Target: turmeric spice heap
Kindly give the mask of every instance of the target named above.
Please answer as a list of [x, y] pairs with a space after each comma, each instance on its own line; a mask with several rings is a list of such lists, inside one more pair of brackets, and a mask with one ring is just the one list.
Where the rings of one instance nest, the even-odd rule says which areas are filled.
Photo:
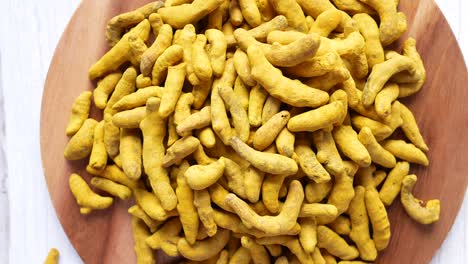
[[[355, 263], [374, 262], [389, 243], [392, 227], [386, 211], [399, 194], [403, 206], [411, 218], [422, 224], [431, 224], [439, 219], [440, 205], [439, 200], [430, 200], [425, 207], [411, 193], [417, 177], [410, 174], [410, 164], [429, 165], [428, 147], [410, 110], [398, 99], [418, 93], [426, 78], [424, 64], [416, 49], [416, 41], [410, 37], [404, 43], [402, 53], [386, 48], [406, 32], [406, 15], [397, 11], [398, 1], [390, 0], [309, 1], [303, 0], [169, 0], [164, 3], [157, 1], [110, 19], [106, 34], [110, 50], [89, 69], [89, 78], [98, 82], [94, 92], [83, 92], [75, 101], [66, 134], [71, 137], [63, 155], [70, 160], [89, 159], [87, 171], [93, 178], [70, 175], [70, 188], [83, 215], [107, 208], [118, 199], [135, 198], [136, 204], [130, 208], [138, 263], [156, 263], [155, 250], [160, 249], [170, 256], [211, 263]], [[92, 104], [103, 111], [104, 120], [99, 121], [89, 117]], [[405, 140], [391, 137], [399, 127], [404, 132]], [[112, 198], [94, 193], [93, 188], [98, 189]]]

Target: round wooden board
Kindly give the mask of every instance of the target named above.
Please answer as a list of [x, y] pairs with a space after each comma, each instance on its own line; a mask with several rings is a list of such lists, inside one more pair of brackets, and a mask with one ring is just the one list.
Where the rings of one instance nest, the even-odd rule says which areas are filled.
[[[419, 50], [425, 62], [428, 77], [425, 85], [420, 93], [404, 101], [413, 111], [419, 123], [422, 133], [430, 148], [429, 156], [431, 164], [428, 168], [413, 166], [412, 172], [417, 174], [419, 178], [415, 191], [416, 196], [425, 200], [429, 198], [440, 198], [442, 207], [441, 218], [439, 222], [430, 226], [419, 225], [410, 219], [403, 210], [399, 202], [395, 202], [389, 210], [391, 220], [392, 238], [389, 247], [381, 253], [377, 263], [428, 263], [445, 238], [452, 225], [462, 203], [468, 180], [468, 108], [468, 76], [461, 52], [447, 22], [439, 9], [432, 0], [401, 0], [400, 9], [407, 15], [409, 28], [406, 35], [416, 38]], [[68, 187], [68, 177], [73, 172], [77, 172], [89, 179], [84, 169], [87, 161], [69, 162], [64, 159], [63, 151], [68, 140], [65, 134], [65, 129], [69, 116], [69, 111], [74, 98], [84, 91], [93, 89], [94, 84], [87, 79], [88, 68], [106, 51], [107, 46], [104, 35], [107, 20], [117, 14], [133, 9], [151, 1], [147, 0], [84, 0], [73, 16], [58, 45], [49, 70], [43, 96], [41, 119], [41, 149], [44, 171], [52, 201], [65, 231], [81, 258], [87, 263], [135, 263], [135, 257], [129, 217], [127, 209], [132, 203], [119, 201], [110, 209], [84, 216], [79, 214], [79, 209]], [[95, 111], [91, 116], [101, 119]]]

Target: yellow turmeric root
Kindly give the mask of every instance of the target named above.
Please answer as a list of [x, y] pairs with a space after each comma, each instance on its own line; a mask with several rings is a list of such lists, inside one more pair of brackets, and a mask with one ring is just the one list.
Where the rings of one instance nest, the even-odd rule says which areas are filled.
[[94, 139], [94, 131], [98, 123], [96, 120], [90, 118], [85, 120], [83, 124], [74, 136], [71, 138], [66, 147], [64, 153], [65, 158], [69, 160], [77, 160], [85, 158], [92, 152], [93, 143]]
[[116, 86], [122, 76], [122, 72], [114, 72], [116, 73], [111, 73], [99, 81], [96, 88], [93, 92], [93, 97], [95, 105], [100, 109], [104, 109], [106, 107], [107, 101], [111, 93], [112, 93]]
[[194, 24], [220, 6], [223, 2], [223, 0], [195, 0], [189, 4], [183, 4], [175, 6], [165, 7], [158, 10], [158, 14], [160, 14], [164, 22], [170, 25], [174, 28], [181, 28], [188, 24]]
[[161, 117], [166, 118], [173, 113], [176, 107], [177, 102], [181, 94], [186, 74], [186, 63], [182, 63], [176, 66], [172, 66], [168, 67], [168, 72], [165, 84], [164, 92], [161, 98], [161, 103], [159, 109], [159, 113]]
[[155, 63], [158, 58], [164, 51], [166, 49], [171, 45], [173, 37], [172, 30], [171, 26], [167, 25], [168, 24], [163, 24], [160, 28], [157, 36], [154, 42], [142, 55], [140, 66], [141, 73], [145, 76], [151, 76], [152, 69]]
[[365, 196], [365, 204], [370, 221], [372, 225], [372, 237], [374, 241], [377, 250], [380, 251], [387, 247], [391, 236], [390, 225], [386, 209], [379, 197], [379, 194], [373, 186], [366, 189]]
[[402, 183], [400, 198], [402, 204], [405, 210], [410, 217], [419, 223], [424, 224], [431, 224], [439, 220], [440, 214], [440, 201], [436, 199], [427, 201], [425, 208], [421, 205], [421, 201], [414, 197], [412, 193], [413, 188], [417, 180], [416, 175], [408, 175], [403, 178]]
[[52, 248], [49, 252], [47, 256], [45, 262], [44, 260], [44, 264], [58, 264], [59, 255], [60, 255], [58, 250], [56, 248]]
[[69, 179], [69, 183], [70, 189], [80, 207], [80, 212], [85, 213], [85, 214], [90, 212], [90, 210], [100, 210], [105, 209], [112, 205], [113, 201], [112, 197], [104, 197], [97, 194], [92, 191], [82, 177], [77, 174], [72, 174]]
[[190, 136], [179, 139], [171, 147], [167, 149], [166, 154], [163, 158], [162, 163], [164, 167], [168, 167], [174, 164], [179, 163], [183, 159], [192, 153], [199, 147], [200, 141], [194, 137]]
[[110, 180], [103, 178], [97, 177], [93, 177], [91, 180], [91, 185], [92, 185], [96, 188], [104, 191], [110, 194], [123, 200], [129, 199], [132, 195], [131, 189], [124, 185], [116, 183]]
[[333, 136], [335, 141], [338, 148], [344, 155], [348, 157], [362, 167], [368, 167], [371, 163], [371, 157], [369, 153], [363, 144], [358, 140], [358, 136], [351, 126], [341, 125], [342, 126], [335, 127], [333, 131]]
[[333, 231], [325, 226], [317, 226], [317, 237], [318, 241], [317, 243], [318, 247], [326, 249], [329, 253], [335, 256], [344, 260], [350, 260], [354, 259], [359, 256], [359, 251], [353, 246], [348, 245], [346, 241]]
[[177, 210], [179, 213], [179, 217], [185, 234], [185, 238], [189, 244], [194, 244], [197, 237], [199, 225], [199, 219], [198, 215], [197, 210], [194, 204], [194, 193], [190, 188], [185, 177], [185, 173], [189, 166], [188, 162], [184, 162], [180, 167], [180, 171], [177, 175], [177, 184], [176, 193], [178, 202], [177, 206]]
[[144, 222], [133, 215], [132, 219], [132, 223], [133, 237], [135, 244], [134, 248], [137, 258], [137, 263], [156, 263], [156, 257], [153, 251], [150, 246], [146, 243], [146, 239], [150, 236], [150, 233]]
[[210, 164], [206, 165], [196, 165], [189, 167], [186, 171], [184, 175], [187, 180], [188, 185], [195, 190], [202, 190], [208, 187], [217, 182], [220, 177], [223, 176], [225, 165], [223, 159], [219, 159], [219, 160]]
[[386, 140], [382, 145], [386, 150], [390, 152], [397, 157], [412, 163], [421, 164], [419, 165], [427, 166], [429, 165], [429, 161], [425, 153], [419, 149], [414, 145], [410, 143], [406, 143], [405, 141], [401, 140]]
[[91, 99], [92, 93], [88, 91], [80, 94], [75, 100], [72, 107], [72, 113], [69, 122], [67, 126], [66, 131], [67, 136], [73, 136], [81, 127], [87, 118], [88, 118], [91, 104]]
[[184, 257], [191, 260], [200, 261], [206, 260], [214, 256], [220, 252], [228, 242], [230, 237], [231, 232], [225, 229], [220, 229], [214, 236], [201, 241], [197, 241], [195, 244], [191, 245], [183, 238], [178, 241], [177, 246], [179, 253]]
[[142, 157], [141, 159], [142, 151], [142, 144], [140, 135], [140, 131], [136, 129], [121, 129], [120, 150], [120, 156], [122, 160], [122, 167], [126, 175], [131, 179], [136, 180], [140, 178], [142, 171]]

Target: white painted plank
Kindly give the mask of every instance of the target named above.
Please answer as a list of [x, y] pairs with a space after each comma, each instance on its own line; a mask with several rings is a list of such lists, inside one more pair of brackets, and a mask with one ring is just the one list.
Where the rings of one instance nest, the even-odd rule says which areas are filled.
[[1, 69], [2, 67], [0, 58], [0, 211], [0, 259], [8, 259], [9, 232], [9, 206], [7, 188], [7, 174], [6, 151], [6, 147], [5, 124], [4, 119], [5, 115], [4, 111], [3, 92], [3, 88], [2, 73]]
[[[6, 121], [8, 175], [10, 180], [8, 184], [9, 199], [10, 240], [4, 238], [7, 233], [2, 229], [4, 222], [0, 222], [0, 259], [7, 260], [3, 247], [9, 241], [9, 263], [41, 263], [50, 248], [57, 247], [61, 252], [61, 263], [82, 263], [66, 237], [57, 219], [49, 198], [42, 173], [39, 146], [39, 120], [40, 106], [43, 84], [53, 51], [64, 28], [80, 0], [9, 0], [0, 2], [0, 34], [1, 74], [5, 101]], [[468, 235], [467, 231], [468, 211], [468, 201], [466, 197], [464, 205], [446, 241], [434, 259], [432, 264], [455, 263], [468, 263]], [[468, 27], [468, 17], [463, 15], [468, 13], [468, 3], [461, 0], [437, 0], [459, 40], [466, 59], [468, 52], [468, 36], [464, 28]], [[2, 186], [0, 183], [0, 210], [6, 210], [1, 202]], [[6, 169], [1, 163], [1, 151], [0, 154], [0, 173]], [[0, 146], [6, 146], [2, 141], [0, 125]], [[0, 120], [2, 115], [0, 106]]]

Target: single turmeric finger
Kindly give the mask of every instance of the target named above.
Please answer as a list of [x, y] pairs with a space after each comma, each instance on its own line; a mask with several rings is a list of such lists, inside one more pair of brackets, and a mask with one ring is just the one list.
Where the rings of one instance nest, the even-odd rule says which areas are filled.
[[58, 250], [55, 248], [51, 248], [47, 256], [45, 262], [44, 260], [44, 264], [58, 264], [59, 255], [60, 255]]
[[413, 196], [412, 191], [417, 179], [416, 175], [408, 175], [403, 178], [401, 190], [400, 197], [401, 202], [407, 213], [411, 218], [418, 222], [422, 224], [431, 224], [438, 221], [440, 216], [440, 201], [436, 199], [427, 201], [425, 207], [421, 206], [421, 201]]
[[353, 246], [348, 245], [346, 241], [333, 231], [325, 226], [318, 226], [317, 230], [318, 242], [318, 247], [326, 249], [329, 253], [344, 260], [350, 260], [354, 259], [359, 256], [359, 251]]
[[369, 153], [363, 144], [358, 140], [358, 136], [351, 126], [341, 125], [342, 126], [335, 127], [333, 131], [333, 136], [338, 148], [344, 155], [348, 157], [362, 167], [368, 167], [371, 163], [371, 157]]
[[259, 200], [261, 189], [262, 184], [263, 184], [265, 173], [252, 166], [249, 166], [249, 167], [245, 169], [244, 174], [245, 174], [244, 181], [245, 194], [248, 200], [253, 203], [258, 202]]
[[142, 157], [141, 159], [142, 151], [142, 143], [140, 135], [140, 131], [137, 129], [121, 129], [120, 150], [120, 156], [122, 160], [122, 167], [126, 175], [131, 179], [136, 180], [140, 178], [142, 170]]
[[288, 129], [293, 132], [297, 132], [306, 131], [313, 132], [318, 130], [327, 128], [343, 119], [343, 115], [345, 114], [344, 107], [343, 103], [339, 101], [335, 101], [320, 107], [295, 116], [290, 119], [288, 123]]
[[224, 71], [225, 64], [226, 58], [227, 43], [225, 38], [223, 32], [217, 29], [209, 29], [205, 31], [205, 35], [210, 46], [207, 52], [209, 57], [213, 72], [213, 75], [218, 77], [222, 75]]
[[299, 240], [301, 244], [301, 245], [308, 254], [312, 253], [316, 247], [317, 241], [317, 224], [315, 218], [311, 217], [309, 218], [303, 218], [299, 219], [299, 222], [301, 226], [301, 231], [299, 235]]
[[266, 90], [262, 88], [259, 84], [258, 84], [253, 87], [252, 88], [249, 95], [248, 113], [249, 121], [250, 125], [256, 127], [260, 126], [262, 123], [262, 116], [263, 108], [264, 104], [268, 97], [268, 94]]
[[395, 167], [390, 171], [381, 189], [380, 188], [379, 196], [382, 201], [386, 206], [390, 206], [394, 200], [400, 192], [401, 188], [401, 183], [404, 177], [408, 175], [410, 168], [409, 162], [402, 161], [397, 163]]
[[[317, 55], [312, 58], [310, 58], [305, 61], [298, 64], [294, 66], [285, 68], [284, 71], [289, 74], [293, 76], [300, 77], [315, 77], [322, 76], [321, 78], [327, 77], [324, 75], [329, 73], [338, 68], [340, 58], [338, 54], [334, 52], [329, 52], [322, 55]], [[336, 76], [336, 74], [333, 75]]]
[[419, 149], [414, 145], [410, 143], [406, 143], [405, 141], [401, 140], [387, 140], [382, 143], [383, 147], [397, 157], [412, 163], [421, 164], [419, 165], [427, 166], [429, 165], [429, 161], [425, 153]]
[[247, 236], [243, 236], [241, 239], [242, 246], [247, 249], [250, 253], [252, 260], [255, 264], [269, 264], [270, 262], [270, 257], [264, 246], [263, 246], [259, 244], [255, 241]]
[[164, 51], [157, 59], [152, 70], [152, 81], [153, 85], [160, 85], [163, 79], [167, 72], [168, 67], [174, 65], [182, 59], [184, 50], [183, 50], [182, 46], [178, 45], [173, 45], [164, 50]]
[[323, 201], [326, 196], [328, 195], [332, 188], [333, 182], [329, 181], [321, 183], [317, 183], [313, 181], [311, 181], [306, 185], [305, 190], [305, 195], [307, 202], [312, 203], [317, 203]]
[[262, 21], [260, 12], [255, 0], [238, 0], [241, 11], [244, 18], [247, 23], [252, 27], [256, 27], [260, 25]]
[[161, 98], [163, 94], [164, 88], [157, 86], [150, 86], [138, 90], [135, 92], [122, 97], [121, 99], [114, 104], [112, 108], [119, 111], [129, 110], [138, 107], [144, 106], [149, 98], [154, 97]]
[[259, 150], [263, 150], [269, 146], [274, 142], [278, 135], [288, 122], [290, 117], [289, 111], [281, 111], [273, 116], [264, 124], [256, 130], [253, 140], [253, 145], [255, 149]]
[[363, 127], [359, 133], [358, 138], [361, 143], [365, 146], [371, 157], [372, 161], [382, 166], [387, 168], [391, 168], [395, 167], [396, 161], [395, 156], [383, 148], [378, 142], [372, 133], [372, 131], [367, 127]]
[[364, 13], [360, 13], [353, 16], [354, 21], [355, 20], [360, 32], [366, 41], [365, 51], [368, 62], [369, 69], [372, 69], [374, 65], [384, 62], [385, 58], [384, 57], [384, 51], [382, 45], [380, 41], [380, 33], [377, 24], [373, 18], [368, 14]]
[[211, 205], [211, 199], [208, 190], [204, 189], [205, 190], [196, 190], [194, 193], [194, 205], [196, 208], [201, 222], [205, 228], [208, 236], [213, 237], [217, 232], [217, 226], [215, 222], [214, 215], [214, 211]]
[[187, 182], [190, 187], [195, 190], [201, 190], [206, 188], [217, 182], [220, 177], [223, 176], [225, 165], [224, 160], [220, 159], [213, 163], [205, 165], [196, 165], [189, 167], [185, 173], [185, 177], [187, 178]]
[[354, 127], [358, 130], [360, 130], [364, 128], [364, 127], [368, 127], [378, 142], [390, 136], [393, 132], [392, 128], [378, 121], [373, 120], [373, 119], [362, 116], [356, 115], [351, 118], [351, 122]]
[[238, 75], [244, 83], [245, 84], [249, 86], [255, 86], [256, 82], [253, 78], [251, 71], [251, 65], [249, 64], [249, 60], [247, 54], [243, 51], [241, 49], [237, 49], [235, 53], [234, 52], [233, 60], [236, 71]]
[[316, 17], [316, 19], [312, 26], [309, 30], [308, 33], [314, 33], [319, 34], [319, 35], [324, 37], [328, 37], [329, 34], [336, 29], [341, 22], [342, 18], [342, 15], [340, 11], [336, 9], [330, 9], [325, 11]]
[[100, 121], [96, 126], [94, 132], [93, 145], [92, 150], [90, 155], [89, 164], [92, 167], [97, 170], [102, 170], [107, 164], [108, 157], [104, 142], [104, 121]]
[[274, 174], [291, 175], [296, 173], [298, 169], [296, 162], [292, 159], [283, 156], [278, 154], [266, 153], [257, 151], [250, 147], [246, 144], [236, 137], [232, 137], [230, 141], [230, 145], [238, 154], [249, 162], [255, 167], [267, 173]]
[[300, 32], [307, 32], [308, 29], [304, 14], [300, 6], [296, 1], [290, 0], [270, 0], [269, 2], [277, 13], [286, 17], [288, 21], [288, 25], [296, 30]]
[[164, 92], [161, 98], [161, 103], [159, 109], [159, 114], [164, 118], [168, 117], [169, 115], [173, 113], [176, 107], [177, 102], [181, 94], [186, 74], [186, 63], [182, 63], [176, 66], [172, 66], [168, 67], [168, 72], [167, 77], [165, 83]]
[[201, 241], [197, 241], [194, 245], [191, 245], [183, 238], [178, 241], [177, 246], [180, 254], [184, 257], [188, 259], [198, 261], [202, 261], [210, 258], [214, 256], [220, 252], [228, 242], [230, 237], [231, 231], [224, 229], [220, 229], [214, 236]]
[[85, 120], [83, 124], [78, 131], [69, 141], [65, 149], [64, 154], [65, 158], [69, 160], [77, 160], [85, 158], [92, 152], [93, 143], [94, 139], [94, 134], [95, 128], [99, 123], [95, 120], [90, 118]]
[[414, 116], [410, 110], [410, 109], [405, 106], [404, 104], [400, 104], [400, 111], [401, 117], [403, 121], [401, 127], [407, 138], [417, 147], [423, 151], [427, 152], [429, 149], [424, 140], [424, 139], [421, 134]]
[[372, 237], [374, 241], [377, 250], [380, 251], [387, 247], [391, 236], [390, 225], [386, 209], [379, 197], [379, 194], [375, 188], [376, 187], [371, 186], [371, 187], [366, 188], [365, 197], [365, 203], [367, 211], [370, 221], [372, 225]]
[[129, 199], [132, 195], [131, 191], [127, 186], [119, 184], [107, 179], [98, 177], [93, 177], [91, 180], [91, 185], [92, 185], [96, 188], [104, 191], [110, 194], [123, 200]]
[[189, 164], [186, 161], [181, 164], [179, 173], [177, 175], [177, 184], [176, 193], [178, 202], [177, 209], [182, 226], [185, 234], [185, 238], [189, 244], [194, 244], [196, 240], [199, 226], [199, 217], [196, 208], [194, 204], [194, 194], [187, 183], [187, 179], [185, 175], [186, 170], [189, 168]]
[[158, 14], [160, 14], [164, 22], [170, 25], [174, 28], [181, 28], [188, 24], [194, 24], [220, 6], [224, 1], [222, 0], [195, 0], [189, 4], [183, 4], [174, 6], [164, 7], [158, 10]]
[[164, 167], [168, 167], [181, 161], [186, 157], [195, 151], [198, 147], [199, 143], [200, 143], [198, 139], [192, 136], [188, 136], [180, 139], [174, 143], [171, 147], [167, 149], [166, 154], [163, 158], [162, 163]]
[[72, 174], [69, 178], [69, 185], [70, 189], [76, 200], [78, 204], [81, 208], [87, 208], [93, 210], [105, 209], [112, 205], [113, 201], [112, 197], [104, 197], [97, 194], [90, 189], [88, 185], [82, 177], [77, 174]]
[[146, 243], [146, 239], [150, 236], [150, 233], [144, 222], [133, 215], [132, 219], [132, 223], [133, 237], [135, 244], [134, 248], [136, 255], [138, 263], [156, 263], [156, 257], [153, 251], [150, 246]]
[[67, 126], [66, 131], [67, 136], [73, 136], [81, 127], [89, 115], [91, 103], [91, 99], [92, 93], [87, 91], [80, 94], [75, 100], [73, 104], [70, 119]]
[[145, 76], [142, 74], [141, 74], [137, 76], [136, 81], [136, 85], [137, 89], [140, 89], [148, 87], [152, 85], [152, 81], [150, 77]]
[[277, 43], [273, 43], [270, 48], [269, 52], [265, 53], [266, 57], [270, 63], [276, 66], [285, 67], [289, 67], [297, 65], [303, 62], [314, 55], [317, 51], [320, 45], [320, 36], [316, 34], [308, 34], [303, 37], [287, 45], [282, 45]]
[[181, 223], [178, 218], [172, 218], [166, 222], [155, 232], [151, 235], [146, 238], [145, 241], [148, 245], [150, 247], [153, 249], [160, 249], [167, 239], [178, 235], [182, 229], [182, 227]]
[[383, 119], [387, 118], [391, 113], [392, 103], [398, 98], [399, 92], [399, 87], [397, 84], [391, 83], [387, 83], [381, 91], [376, 95], [375, 102], [375, 109], [378, 115]]
[[299, 164], [301, 168], [307, 176], [315, 182], [320, 183], [326, 182], [332, 180], [329, 174], [322, 165], [318, 161], [315, 154], [311, 148], [311, 143], [306, 138], [302, 137], [297, 140], [296, 145], [294, 149], [295, 154], [293, 157]]
[[104, 110], [104, 114], [108, 113], [112, 115], [118, 112], [116, 111], [118, 110], [113, 109], [113, 105], [116, 103], [125, 96], [130, 94], [134, 92], [135, 90], [135, 83], [137, 75], [136, 69], [132, 67], [130, 67], [123, 73], [122, 77], [117, 84], [112, 95], [108, 101], [106, 106]]
[[150, 230], [152, 233], [156, 232], [157, 228], [164, 223], [152, 219], [144, 212], [140, 206], [136, 205], [134, 205], [128, 209], [128, 213], [129, 213], [133, 216], [137, 217], [143, 221]]
[[324, 165], [328, 172], [335, 176], [344, 173], [344, 167], [343, 162], [339, 153], [338, 152], [337, 148], [331, 133], [323, 131], [324, 130], [320, 130], [313, 133], [313, 142], [317, 149], [317, 159], [320, 163]]
[[116, 73], [111, 73], [104, 77], [102, 80], [98, 81], [97, 86], [93, 93], [94, 102], [97, 108], [102, 109], [106, 108], [107, 101], [110, 95], [114, 90], [117, 84], [121, 78], [123, 73], [119, 72], [114, 72]]
[[208, 80], [212, 77], [213, 71], [211, 63], [208, 55], [206, 51], [205, 52], [205, 47], [207, 43], [207, 38], [202, 34], [198, 34], [192, 46], [192, 63], [194, 71], [199, 80], [204, 81]]
[[262, 197], [262, 201], [265, 206], [268, 210], [270, 212], [275, 214], [279, 212], [280, 208], [279, 197], [279, 193], [284, 181], [287, 176], [281, 175], [267, 175], [265, 178], [261, 187]]
[[117, 113], [112, 117], [112, 121], [114, 125], [120, 128], [138, 128], [140, 123], [144, 118], [146, 115], [146, 107], [142, 106], [144, 107], [138, 107], [133, 109], [127, 110]]
[[245, 110], [242, 106], [241, 102], [234, 92], [232, 88], [225, 86], [218, 86], [219, 93], [231, 115], [233, 124], [237, 135], [242, 141], [246, 142], [249, 136], [250, 128], [247, 112]]

